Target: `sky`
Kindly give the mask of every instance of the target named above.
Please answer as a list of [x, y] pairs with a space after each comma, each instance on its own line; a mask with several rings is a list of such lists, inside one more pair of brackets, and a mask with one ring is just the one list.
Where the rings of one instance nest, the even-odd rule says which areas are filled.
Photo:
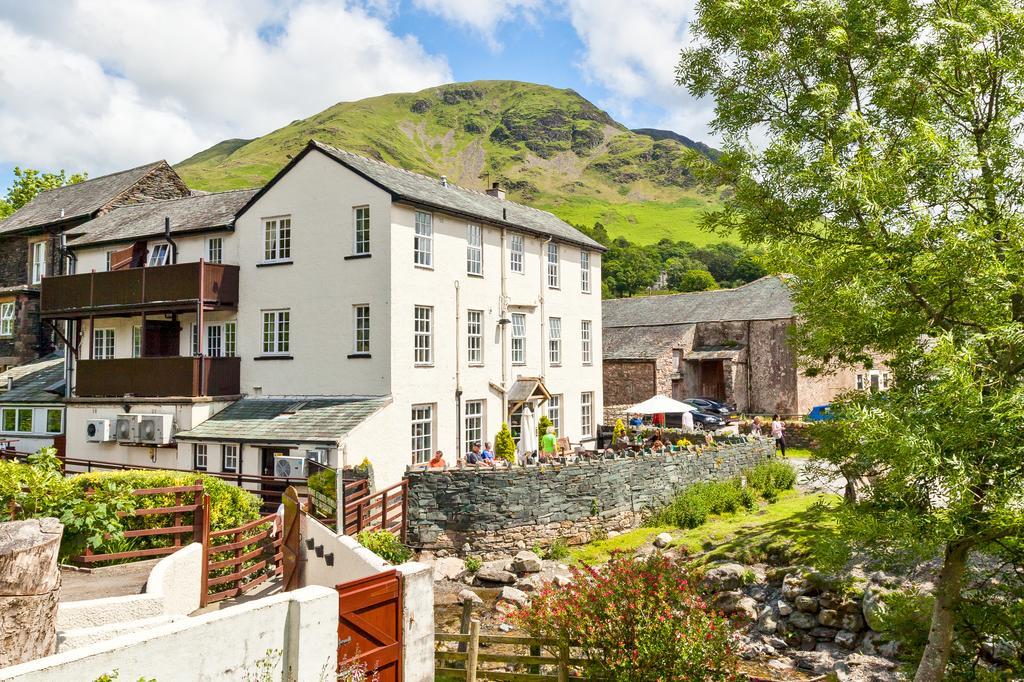
[[257, 137], [337, 103], [392, 92], [409, 92], [451, 82], [485, 79], [511, 79], [572, 88], [630, 127], [665, 127], [698, 140], [715, 141], [707, 129], [712, 105], [694, 99], [674, 84], [674, 68], [687, 37], [694, 0], [173, 0], [0, 0], [0, 192], [10, 184], [13, 166], [88, 173], [93, 177], [163, 158], [173, 164], [224, 139]]

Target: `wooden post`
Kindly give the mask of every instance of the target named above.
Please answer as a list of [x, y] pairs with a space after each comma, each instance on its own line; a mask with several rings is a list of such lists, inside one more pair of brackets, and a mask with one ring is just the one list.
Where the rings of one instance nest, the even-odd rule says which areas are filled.
[[211, 503], [209, 494], [204, 494], [202, 498], [202, 506], [196, 513], [197, 518], [194, 522], [198, 529], [197, 541], [202, 543], [201, 587], [201, 599], [200, 606], [205, 607], [208, 602], [208, 590], [210, 551], [210, 509]]
[[15, 665], [53, 654], [57, 649], [56, 621], [60, 591], [60, 575], [58, 565], [58, 552], [63, 529], [62, 525], [56, 518], [41, 518], [0, 524], [0, 615], [0, 667]]
[[408, 479], [402, 479], [402, 502], [400, 536], [401, 541], [404, 545], [407, 541], [408, 513]]
[[381, 515], [380, 524], [381, 530], [388, 530], [387, 521], [388, 494], [387, 489], [385, 489], [382, 494], [381, 499]]
[[297, 491], [294, 486], [289, 486], [282, 497], [282, 504], [284, 508], [284, 517], [281, 532], [282, 591], [290, 591], [301, 587], [302, 579], [300, 563], [301, 559], [301, 528], [300, 521], [301, 513]]
[[[472, 611], [473, 605], [472, 600], [467, 600], [462, 601], [462, 611], [460, 625], [460, 634], [469, 634], [472, 616]], [[465, 653], [469, 645], [465, 642], [459, 642], [457, 646], [457, 651], [461, 653]], [[464, 667], [464, 662], [455, 662], [458, 664], [453, 667]]]
[[477, 662], [479, 650], [479, 631], [480, 625], [479, 620], [473, 619], [470, 625], [470, 637], [467, 664], [466, 682], [476, 682], [477, 678]]
[[568, 646], [559, 646], [558, 678], [559, 682], [568, 682], [568, 674], [569, 650]]

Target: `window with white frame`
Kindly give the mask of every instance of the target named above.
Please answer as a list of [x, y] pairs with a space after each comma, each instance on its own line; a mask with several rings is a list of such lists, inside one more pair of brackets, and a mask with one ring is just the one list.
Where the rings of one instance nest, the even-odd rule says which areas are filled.
[[431, 459], [433, 450], [433, 405], [413, 405], [411, 419], [411, 436], [412, 458], [413, 464], [427, 463]]
[[276, 217], [264, 219], [264, 262], [280, 262], [290, 260], [291, 256], [291, 217]]
[[142, 327], [139, 325], [133, 325], [132, 330], [132, 357], [137, 358], [142, 356]]
[[483, 266], [482, 229], [479, 225], [469, 224], [467, 227], [467, 273], [471, 275], [483, 275]]
[[222, 471], [234, 473], [238, 472], [239, 465], [238, 450], [238, 445], [223, 444], [222, 447]]
[[511, 339], [511, 362], [515, 365], [521, 365], [525, 364], [526, 327], [526, 317], [524, 313], [511, 313], [512, 330]]
[[358, 354], [370, 354], [370, 306], [365, 304], [353, 306], [353, 332], [354, 336], [353, 341], [353, 353]]
[[547, 404], [547, 414], [555, 430], [556, 435], [561, 435], [561, 395], [551, 395]]
[[[206, 325], [206, 334], [204, 340], [204, 355], [211, 357], [234, 356], [235, 352], [234, 344], [235, 340], [235, 322], [226, 322], [222, 323], [213, 323]], [[197, 324], [191, 324], [191, 355], [198, 355], [198, 347]], [[228, 335], [230, 329], [230, 354], [228, 343]]]
[[865, 386], [865, 375], [859, 372], [856, 376], [856, 384], [857, 390], [864, 390]]
[[116, 251], [107, 251], [105, 255], [105, 271], [111, 271], [112, 261], [113, 256]]
[[212, 237], [207, 239], [206, 246], [206, 258], [209, 263], [222, 263], [223, 259], [223, 239], [220, 237]]
[[31, 433], [33, 430], [33, 412], [32, 408], [4, 408], [0, 420], [1, 431], [12, 433]]
[[0, 336], [5, 337], [13, 336], [14, 332], [15, 306], [15, 301], [0, 303]]
[[469, 364], [479, 365], [483, 363], [483, 311], [479, 310], [467, 310], [467, 360]]
[[31, 244], [31, 284], [38, 284], [46, 274], [46, 241], [38, 241]]
[[591, 293], [590, 253], [585, 250], [581, 250], [580, 255], [580, 277], [581, 291], [584, 293]]
[[170, 261], [170, 245], [166, 243], [158, 243], [154, 245], [150, 254], [148, 265], [151, 267], [167, 265]]
[[115, 329], [95, 329], [93, 333], [93, 350], [92, 359], [113, 359], [115, 351]]
[[524, 256], [525, 248], [523, 235], [517, 234], [510, 235], [510, 271], [518, 273], [524, 273]]
[[370, 253], [370, 208], [367, 206], [360, 206], [353, 209], [354, 230], [353, 255], [364, 255]]
[[262, 314], [263, 321], [262, 344], [262, 354], [267, 355], [276, 355], [287, 354], [290, 349], [290, 310], [264, 310]]
[[548, 340], [549, 350], [549, 360], [550, 364], [555, 365], [561, 364], [561, 318], [551, 317], [549, 320], [549, 336]]
[[592, 364], [592, 324], [590, 320], [581, 320], [581, 352], [582, 364], [587, 365]]
[[414, 258], [414, 264], [426, 267], [432, 267], [432, 215], [428, 213], [416, 211], [415, 217]]
[[236, 321], [228, 321], [224, 323], [224, 355], [227, 357], [236, 357]]
[[63, 432], [63, 410], [56, 408], [45, 409], [45, 422], [46, 432], [52, 434], [57, 434]]
[[223, 327], [220, 325], [208, 325], [206, 331], [205, 354], [210, 357], [221, 357], [223, 354]]
[[559, 245], [554, 242], [549, 242], [547, 246], [547, 282], [549, 288], [559, 288]]
[[480, 400], [466, 401], [465, 406], [464, 431], [465, 437], [463, 452], [467, 453], [471, 451], [473, 444], [480, 443], [482, 448], [484, 437], [484, 433], [483, 429], [484, 421], [484, 401]]
[[587, 438], [593, 435], [593, 392], [583, 392], [581, 396], [581, 438]]
[[433, 308], [428, 306], [414, 306], [414, 361], [416, 365], [429, 365], [433, 363], [432, 348], [432, 318]]
[[208, 466], [208, 446], [205, 444], [199, 444], [197, 443], [192, 446], [193, 452], [193, 468], [196, 470], [206, 470]]

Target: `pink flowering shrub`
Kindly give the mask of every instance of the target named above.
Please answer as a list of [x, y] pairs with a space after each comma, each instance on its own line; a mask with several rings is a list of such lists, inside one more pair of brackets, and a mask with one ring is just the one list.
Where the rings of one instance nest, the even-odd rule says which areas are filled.
[[587, 672], [593, 678], [627, 682], [685, 680], [727, 681], [738, 680], [736, 658], [731, 647], [731, 626], [728, 619], [711, 609], [696, 590], [684, 565], [657, 554], [641, 561], [620, 554], [601, 568], [573, 568], [572, 584], [561, 588], [548, 585], [532, 601], [531, 605], [512, 614], [511, 621], [535, 637], [557, 640], [561, 646], [570, 645], [590, 661]]

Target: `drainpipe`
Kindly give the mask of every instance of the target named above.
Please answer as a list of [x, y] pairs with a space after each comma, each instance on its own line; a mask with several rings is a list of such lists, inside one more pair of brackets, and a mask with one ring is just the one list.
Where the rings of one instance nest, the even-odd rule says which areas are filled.
[[541, 369], [540, 376], [543, 381], [546, 377], [546, 373], [548, 356], [548, 350], [546, 342], [546, 316], [545, 297], [547, 270], [547, 248], [553, 237], [549, 237], [542, 243], [541, 252], [540, 283], [539, 303], [540, 317], [541, 363]]
[[171, 247], [170, 260], [170, 264], [176, 264], [177, 262], [178, 249], [176, 243], [171, 237], [170, 218], [165, 216], [165, 232], [164, 230], [165, 239]]
[[455, 430], [456, 438], [456, 461], [460, 460], [462, 455], [461, 448], [461, 398], [463, 393], [461, 383], [460, 348], [461, 311], [460, 292], [460, 281], [454, 280], [455, 296], [455, 340], [454, 344], [455, 364], [455, 404], [456, 426]]
[[751, 412], [752, 402], [752, 357], [751, 353], [752, 347], [751, 327], [752, 323], [749, 319], [746, 323], [746, 347], [747, 351], [746, 366], [746, 403], [744, 412]]
[[509, 360], [507, 342], [508, 326], [510, 322], [508, 311], [507, 274], [509, 266], [507, 251], [507, 228], [501, 227], [501, 269], [499, 311], [499, 322], [501, 338], [501, 373], [502, 405], [501, 420], [504, 424], [508, 418], [508, 402], [507, 397], [509, 365]]

